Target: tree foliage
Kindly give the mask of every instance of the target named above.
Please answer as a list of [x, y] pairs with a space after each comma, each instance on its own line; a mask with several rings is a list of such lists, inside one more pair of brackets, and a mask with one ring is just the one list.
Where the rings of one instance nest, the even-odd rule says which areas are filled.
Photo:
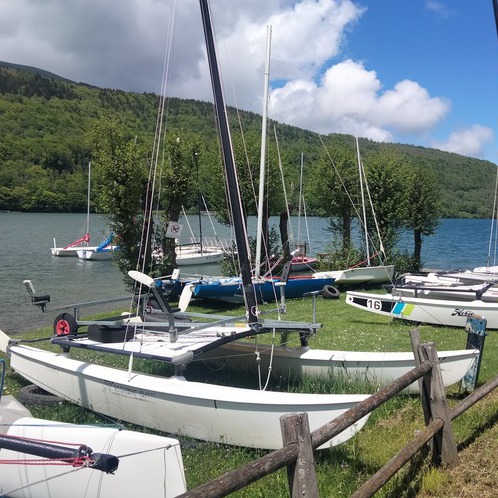
[[94, 153], [92, 162], [94, 166], [97, 204], [100, 210], [107, 215], [111, 229], [115, 236], [115, 242], [119, 247], [116, 256], [118, 265], [124, 274], [131, 268], [141, 268], [142, 258], [150, 261], [150, 244], [148, 245], [149, 253], [142, 253], [148, 241], [144, 238], [145, 216], [145, 201], [147, 190], [147, 158], [143, 147], [132, 138], [128, 137], [122, 125], [114, 119], [108, 117], [101, 120], [92, 131], [91, 137]]
[[[65, 191], [63, 185], [73, 175], [82, 179], [92, 152], [87, 134], [105, 114], [119, 119], [129, 136], [137, 137], [139, 143], [152, 143], [156, 122], [158, 96], [151, 93], [140, 94], [93, 87], [68, 81], [40, 70], [31, 71], [3, 63], [0, 70], [0, 209], [67, 211], [77, 212], [85, 209], [85, 203]], [[398, 144], [380, 144], [360, 138], [360, 147], [366, 165], [370, 155], [389, 150], [410, 158], [410, 164], [432, 172], [439, 180], [442, 217], [478, 218], [491, 217], [496, 166], [492, 163], [432, 149]], [[207, 202], [217, 210], [227, 203], [221, 194], [215, 200], [223, 174], [217, 139], [212, 103], [173, 98], [169, 100], [168, 113], [169, 128], [187, 131], [199, 135], [203, 151], [200, 172]], [[272, 123], [268, 130], [276, 128], [288, 190], [295, 193], [299, 185], [300, 155], [305, 155], [305, 192], [316, 163], [324, 161], [323, 147], [317, 134], [279, 123]], [[228, 108], [228, 113], [233, 132], [237, 163], [241, 177], [259, 165], [261, 118], [258, 114]], [[27, 169], [32, 166], [41, 166], [51, 180], [46, 191], [51, 193], [46, 202], [40, 203], [26, 197], [24, 178]], [[279, 179], [269, 195], [271, 214], [278, 215], [283, 207]], [[342, 143], [351, 143], [354, 138], [342, 135], [323, 137], [330, 152]], [[321, 215], [324, 204], [314, 203], [306, 191], [308, 214]], [[253, 212], [251, 193], [246, 206], [248, 215]], [[239, 129], [243, 130], [246, 144], [242, 144]], [[270, 156], [276, 156], [275, 148], [269, 147]], [[244, 147], [248, 149], [249, 163], [245, 155]], [[277, 160], [270, 159], [269, 163], [277, 166]]]
[[414, 250], [413, 252], [414, 264], [419, 267], [422, 265], [421, 257], [423, 236], [429, 236], [434, 234], [440, 222], [440, 191], [437, 179], [433, 172], [423, 168], [418, 165], [411, 165], [405, 168], [406, 179], [408, 183], [408, 191], [406, 196], [405, 221], [406, 228], [412, 231], [414, 240]]
[[[45, 212], [77, 212], [86, 210], [86, 169], [90, 158], [97, 169], [92, 188], [96, 194], [94, 205], [114, 218], [113, 227], [120, 237], [140, 238], [141, 218], [150, 188], [147, 182], [156, 125], [158, 96], [151, 93], [140, 94], [77, 84], [42, 71], [1, 63], [0, 68], [0, 209]], [[388, 252], [394, 247], [400, 229], [407, 228], [414, 233], [415, 259], [419, 261], [422, 239], [434, 231], [438, 217], [481, 218], [492, 216], [496, 164], [432, 149], [399, 144], [382, 144], [360, 138], [360, 150], [383, 241]], [[348, 260], [358, 256], [350, 238], [360, 204], [353, 136], [335, 134], [321, 138], [315, 133], [279, 123], [270, 123], [268, 130], [276, 129], [290, 204], [297, 206], [299, 199], [301, 153], [305, 157], [303, 185], [308, 215], [328, 216], [333, 234], [340, 232], [342, 248]], [[168, 144], [159, 156], [162, 169], [160, 206], [168, 220], [177, 219], [180, 204], [193, 209], [200, 192], [220, 221], [229, 222], [223, 172], [212, 104], [188, 99], [171, 98], [168, 102]], [[261, 117], [255, 113], [228, 108], [245, 215], [256, 214], [261, 142]], [[280, 215], [285, 209], [276, 148], [269, 140], [264, 206], [269, 215]], [[121, 253], [124, 259], [136, 265], [136, 246], [129, 254]], [[169, 252], [172, 244], [162, 238], [158, 243]]]

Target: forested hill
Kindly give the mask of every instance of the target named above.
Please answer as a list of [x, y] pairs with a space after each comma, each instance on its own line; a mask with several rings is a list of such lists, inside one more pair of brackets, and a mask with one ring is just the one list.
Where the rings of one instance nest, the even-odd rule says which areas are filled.
[[[87, 179], [87, 165], [92, 156], [89, 134], [103, 116], [112, 116], [124, 124], [130, 136], [151, 144], [155, 128], [159, 96], [149, 93], [140, 94], [96, 87], [71, 81], [36, 68], [0, 62], [0, 210], [49, 211], [86, 211]], [[440, 182], [444, 217], [474, 218], [491, 217], [495, 182], [496, 166], [492, 163], [432, 149], [398, 144], [381, 144], [361, 138], [360, 145], [364, 164], [368, 164], [368, 157], [382, 149], [392, 151], [409, 158], [411, 162], [434, 171]], [[298, 178], [301, 152], [306, 156], [306, 166], [313, 164], [322, 153], [320, 141], [315, 133], [279, 123], [272, 123], [277, 129], [283, 165], [292, 179]], [[213, 142], [215, 131], [213, 108], [210, 103], [185, 99], [171, 98], [168, 107], [168, 125], [171, 129], [188, 130], [201, 136], [207, 142]], [[242, 128], [245, 138], [255, 149], [259, 148], [261, 121], [259, 114], [228, 109], [234, 130]], [[352, 137], [345, 135], [332, 135], [333, 139], [353, 144]], [[332, 159], [335, 151], [329, 150]]]

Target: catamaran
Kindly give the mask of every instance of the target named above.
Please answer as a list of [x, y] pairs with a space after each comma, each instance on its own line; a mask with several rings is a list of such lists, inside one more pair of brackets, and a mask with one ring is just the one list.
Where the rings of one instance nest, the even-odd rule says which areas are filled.
[[[136, 312], [115, 318], [84, 322], [68, 313], [59, 314], [54, 324], [55, 336], [50, 342], [61, 347], [59, 352], [44, 350], [21, 341], [4, 338], [3, 343], [10, 356], [11, 367], [29, 381], [65, 399], [102, 414], [155, 429], [221, 443], [269, 449], [281, 448], [280, 416], [295, 412], [307, 412], [312, 432], [368, 398], [370, 394], [319, 394], [276, 392], [188, 381], [185, 376], [190, 363], [208, 352], [235, 341], [263, 335], [272, 336], [278, 332], [298, 334], [302, 348], [307, 349], [309, 338], [315, 335], [322, 326], [315, 322], [297, 322], [267, 319], [260, 313], [248, 258], [248, 248], [227, 119], [214, 47], [208, 0], [200, 0], [213, 85], [220, 137], [230, 193], [238, 254], [242, 273], [241, 286], [246, 306], [244, 316], [210, 315], [206, 316], [171, 308], [162, 295], [154, 279], [140, 271], [132, 270], [128, 274], [137, 284], [136, 300], [138, 304]], [[108, 366], [77, 355], [80, 350], [128, 356], [128, 369]], [[144, 359], [168, 363], [175, 372], [171, 377], [140, 372], [135, 365], [134, 359]], [[326, 448], [350, 439], [368, 420], [364, 416], [349, 428], [320, 447]], [[464, 351], [468, 358], [459, 365], [457, 378], [464, 376], [476, 356]], [[150, 300], [154, 300], [162, 313], [144, 313]], [[318, 358], [324, 369], [332, 370], [329, 358]], [[298, 353], [295, 361], [302, 364], [307, 355]], [[180, 299], [179, 309], [185, 309], [183, 295]], [[87, 327], [86, 332], [80, 334], [79, 327]]]
[[[168, 312], [167, 325], [133, 321], [114, 323], [108, 321], [89, 328], [86, 337], [72, 334], [74, 322], [68, 317], [60, 317], [56, 327], [60, 335], [51, 341], [62, 346], [62, 353], [44, 350], [21, 343], [9, 342], [10, 365], [22, 376], [46, 390], [73, 402], [103, 414], [156, 429], [222, 443], [270, 449], [281, 447], [280, 416], [291, 412], [307, 412], [311, 430], [316, 429], [368, 398], [368, 394], [329, 394], [323, 395], [264, 391], [186, 381], [182, 372], [196, 353], [215, 347], [224, 342], [272, 330], [278, 323], [265, 323], [260, 320], [249, 263], [245, 226], [238, 189], [236, 171], [215, 48], [208, 1], [200, 0], [200, 5], [212, 78], [215, 105], [234, 223], [238, 257], [240, 261], [243, 290], [246, 302], [246, 316], [235, 319], [226, 316], [214, 324], [194, 324], [185, 329], [175, 325], [175, 313]], [[80, 346], [90, 350], [110, 352], [130, 357], [130, 366], [128, 371], [72, 357], [69, 353]], [[134, 371], [132, 359], [141, 357], [166, 361], [176, 366], [176, 375], [168, 378]], [[328, 447], [349, 439], [365, 424], [368, 417], [364, 417], [321, 447]], [[314, 332], [317, 327], [304, 324], [284, 322], [283, 326], [306, 336]], [[142, 289], [154, 290], [153, 280], [141, 273], [130, 273]], [[109, 342], [109, 336], [115, 339], [116, 325], [121, 338], [119, 342]], [[127, 341], [131, 334], [139, 340]]]
[[91, 164], [89, 161], [88, 168], [88, 175], [87, 198], [86, 228], [84, 235], [76, 240], [62, 247], [58, 246], [54, 237], [54, 245], [51, 249], [51, 255], [59, 257], [77, 257], [78, 255], [77, 251], [81, 249], [95, 250], [97, 246], [91, 247], [89, 246], [90, 240], [90, 230], [89, 226], [90, 214], [90, 206]]
[[86, 260], [108, 260], [112, 259], [115, 251], [118, 250], [118, 246], [113, 245], [114, 235], [112, 232], [100, 245], [94, 248], [76, 248], [77, 255], [79, 259]]
[[[28, 410], [11, 396], [1, 396], [0, 401], [0, 495], [15, 498], [50, 496], [56, 498], [98, 496], [104, 498], [113, 498], [117, 496], [146, 496], [152, 498], [172, 498], [186, 491], [186, 482], [180, 445], [178, 439], [127, 430], [117, 426], [79, 425], [34, 418]], [[139, 475], [141, 479], [130, 479], [130, 475]]]

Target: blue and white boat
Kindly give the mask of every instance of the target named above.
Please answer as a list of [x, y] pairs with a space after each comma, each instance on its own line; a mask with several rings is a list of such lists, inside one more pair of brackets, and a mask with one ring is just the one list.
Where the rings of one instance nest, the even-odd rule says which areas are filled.
[[[273, 302], [281, 299], [283, 293], [286, 298], [299, 298], [313, 292], [319, 292], [328, 297], [332, 295], [338, 295], [338, 291], [333, 286], [335, 278], [314, 278], [310, 276], [292, 276], [287, 279], [281, 277], [277, 277], [253, 279], [254, 292], [258, 302]], [[216, 300], [232, 303], [244, 303], [242, 279], [239, 277], [204, 277], [198, 281], [190, 283], [192, 290], [192, 297], [205, 299]]]
[[88, 260], [107, 260], [112, 259], [114, 251], [117, 250], [117, 246], [112, 244], [114, 239], [114, 235], [112, 232], [98, 247], [94, 248], [82, 248], [77, 250], [77, 254], [79, 259]]

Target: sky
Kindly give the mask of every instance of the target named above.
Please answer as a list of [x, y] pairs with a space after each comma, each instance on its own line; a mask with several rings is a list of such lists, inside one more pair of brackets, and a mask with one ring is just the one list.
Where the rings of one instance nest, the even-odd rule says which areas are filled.
[[[211, 0], [211, 9], [227, 103], [259, 114], [263, 111], [267, 26], [271, 26], [270, 86], [268, 116], [274, 120], [322, 133], [348, 133], [381, 142], [396, 142], [436, 148], [498, 163], [498, 39], [491, 0]], [[0, 61], [34, 66], [78, 82], [128, 91], [162, 93], [169, 96], [213, 101], [198, 0], [0, 0]]]

